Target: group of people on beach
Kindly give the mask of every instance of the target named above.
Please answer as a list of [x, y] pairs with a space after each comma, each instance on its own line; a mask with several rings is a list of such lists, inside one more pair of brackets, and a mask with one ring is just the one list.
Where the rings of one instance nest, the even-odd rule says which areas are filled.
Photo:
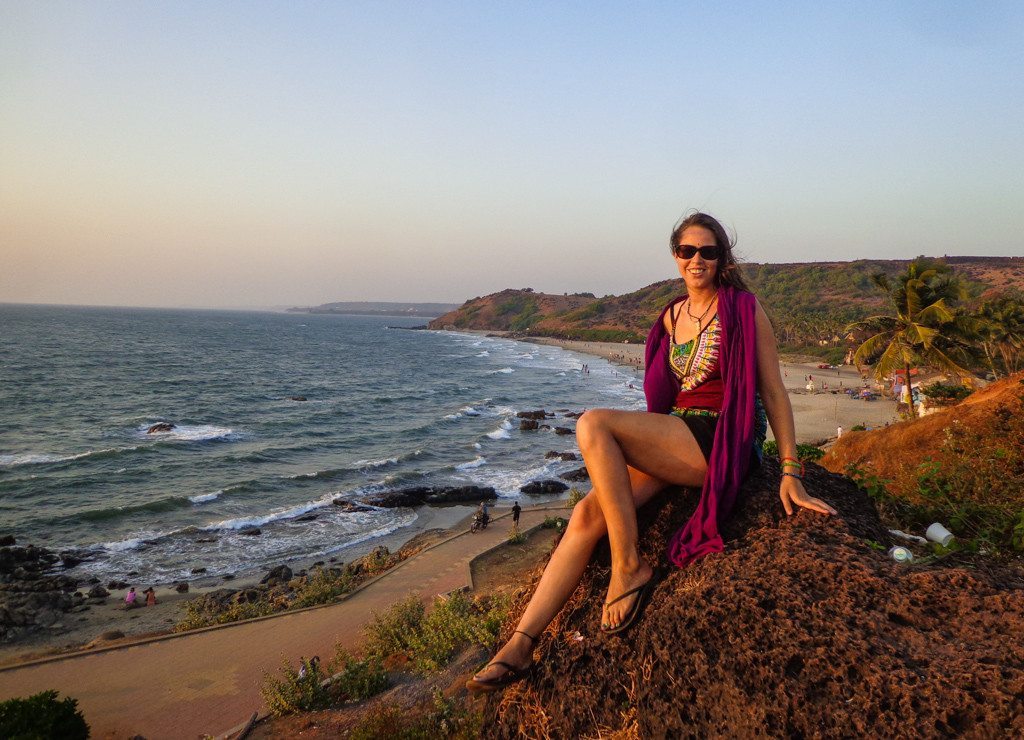
[[[130, 587], [124, 598], [124, 608], [129, 609], [141, 606], [139, 602], [135, 587]], [[155, 606], [157, 603], [154, 587], [150, 587], [142, 592], [145, 597], [145, 606]]]
[[747, 473], [761, 464], [767, 424], [771, 424], [780, 457], [779, 497], [787, 516], [800, 507], [829, 516], [837, 513], [831, 505], [808, 494], [803, 485], [803, 464], [798, 460], [793, 412], [782, 378], [774, 331], [764, 310], [747, 287], [733, 255], [733, 245], [722, 225], [708, 214], [692, 213], [673, 228], [668, 246], [687, 291], [667, 304], [652, 327], [646, 343], [644, 384], [647, 412], [592, 408], [577, 420], [577, 441], [593, 486], [575, 507], [567, 527], [514, 631], [492, 660], [466, 683], [472, 692], [494, 692], [531, 675], [534, 649], [544, 632], [576, 588], [599, 540], [607, 535], [613, 565], [598, 631], [608, 636], [621, 635], [639, 621], [657, 579], [655, 569], [640, 557], [636, 509], [669, 487], [700, 487], [701, 493], [693, 518], [672, 537], [666, 558], [679, 568], [725, 548], [718, 528], [731, 512]]

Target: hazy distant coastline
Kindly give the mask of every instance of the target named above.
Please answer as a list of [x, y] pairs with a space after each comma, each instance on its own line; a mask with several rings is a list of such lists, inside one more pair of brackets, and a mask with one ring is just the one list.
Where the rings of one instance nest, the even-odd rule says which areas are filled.
[[320, 314], [369, 315], [378, 316], [407, 316], [429, 318], [435, 318], [458, 308], [460, 304], [432, 303], [369, 302], [333, 302], [311, 307], [294, 307], [286, 309], [286, 312]]

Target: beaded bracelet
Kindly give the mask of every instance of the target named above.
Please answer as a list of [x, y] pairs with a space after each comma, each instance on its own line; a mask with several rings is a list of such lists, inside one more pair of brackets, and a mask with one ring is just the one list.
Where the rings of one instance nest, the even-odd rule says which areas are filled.
[[803, 480], [803, 475], [801, 474], [786, 471], [782, 471], [780, 475], [785, 476], [793, 477], [799, 480]]
[[805, 473], [805, 468], [802, 462], [794, 458], [784, 457], [781, 462], [781, 466], [784, 471], [786, 467], [795, 467], [799, 469], [799, 474], [795, 477], [802, 478]]

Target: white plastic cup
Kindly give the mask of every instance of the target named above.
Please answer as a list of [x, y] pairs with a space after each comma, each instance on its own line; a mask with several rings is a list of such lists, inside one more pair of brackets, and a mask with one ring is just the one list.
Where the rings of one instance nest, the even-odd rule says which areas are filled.
[[944, 527], [941, 523], [935, 522], [928, 527], [926, 531], [926, 538], [943, 546], [947, 547], [954, 536], [951, 532]]

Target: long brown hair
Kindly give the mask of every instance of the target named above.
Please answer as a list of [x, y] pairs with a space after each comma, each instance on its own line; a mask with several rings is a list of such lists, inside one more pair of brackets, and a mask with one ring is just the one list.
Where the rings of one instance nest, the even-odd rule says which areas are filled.
[[739, 266], [735, 259], [733, 252], [734, 243], [718, 220], [707, 214], [700, 212], [693, 212], [678, 223], [673, 230], [670, 239], [670, 250], [674, 253], [683, 232], [689, 227], [696, 226], [705, 228], [713, 233], [721, 254], [719, 258], [714, 280], [716, 286], [727, 285], [743, 290], [750, 291], [741, 274]]

